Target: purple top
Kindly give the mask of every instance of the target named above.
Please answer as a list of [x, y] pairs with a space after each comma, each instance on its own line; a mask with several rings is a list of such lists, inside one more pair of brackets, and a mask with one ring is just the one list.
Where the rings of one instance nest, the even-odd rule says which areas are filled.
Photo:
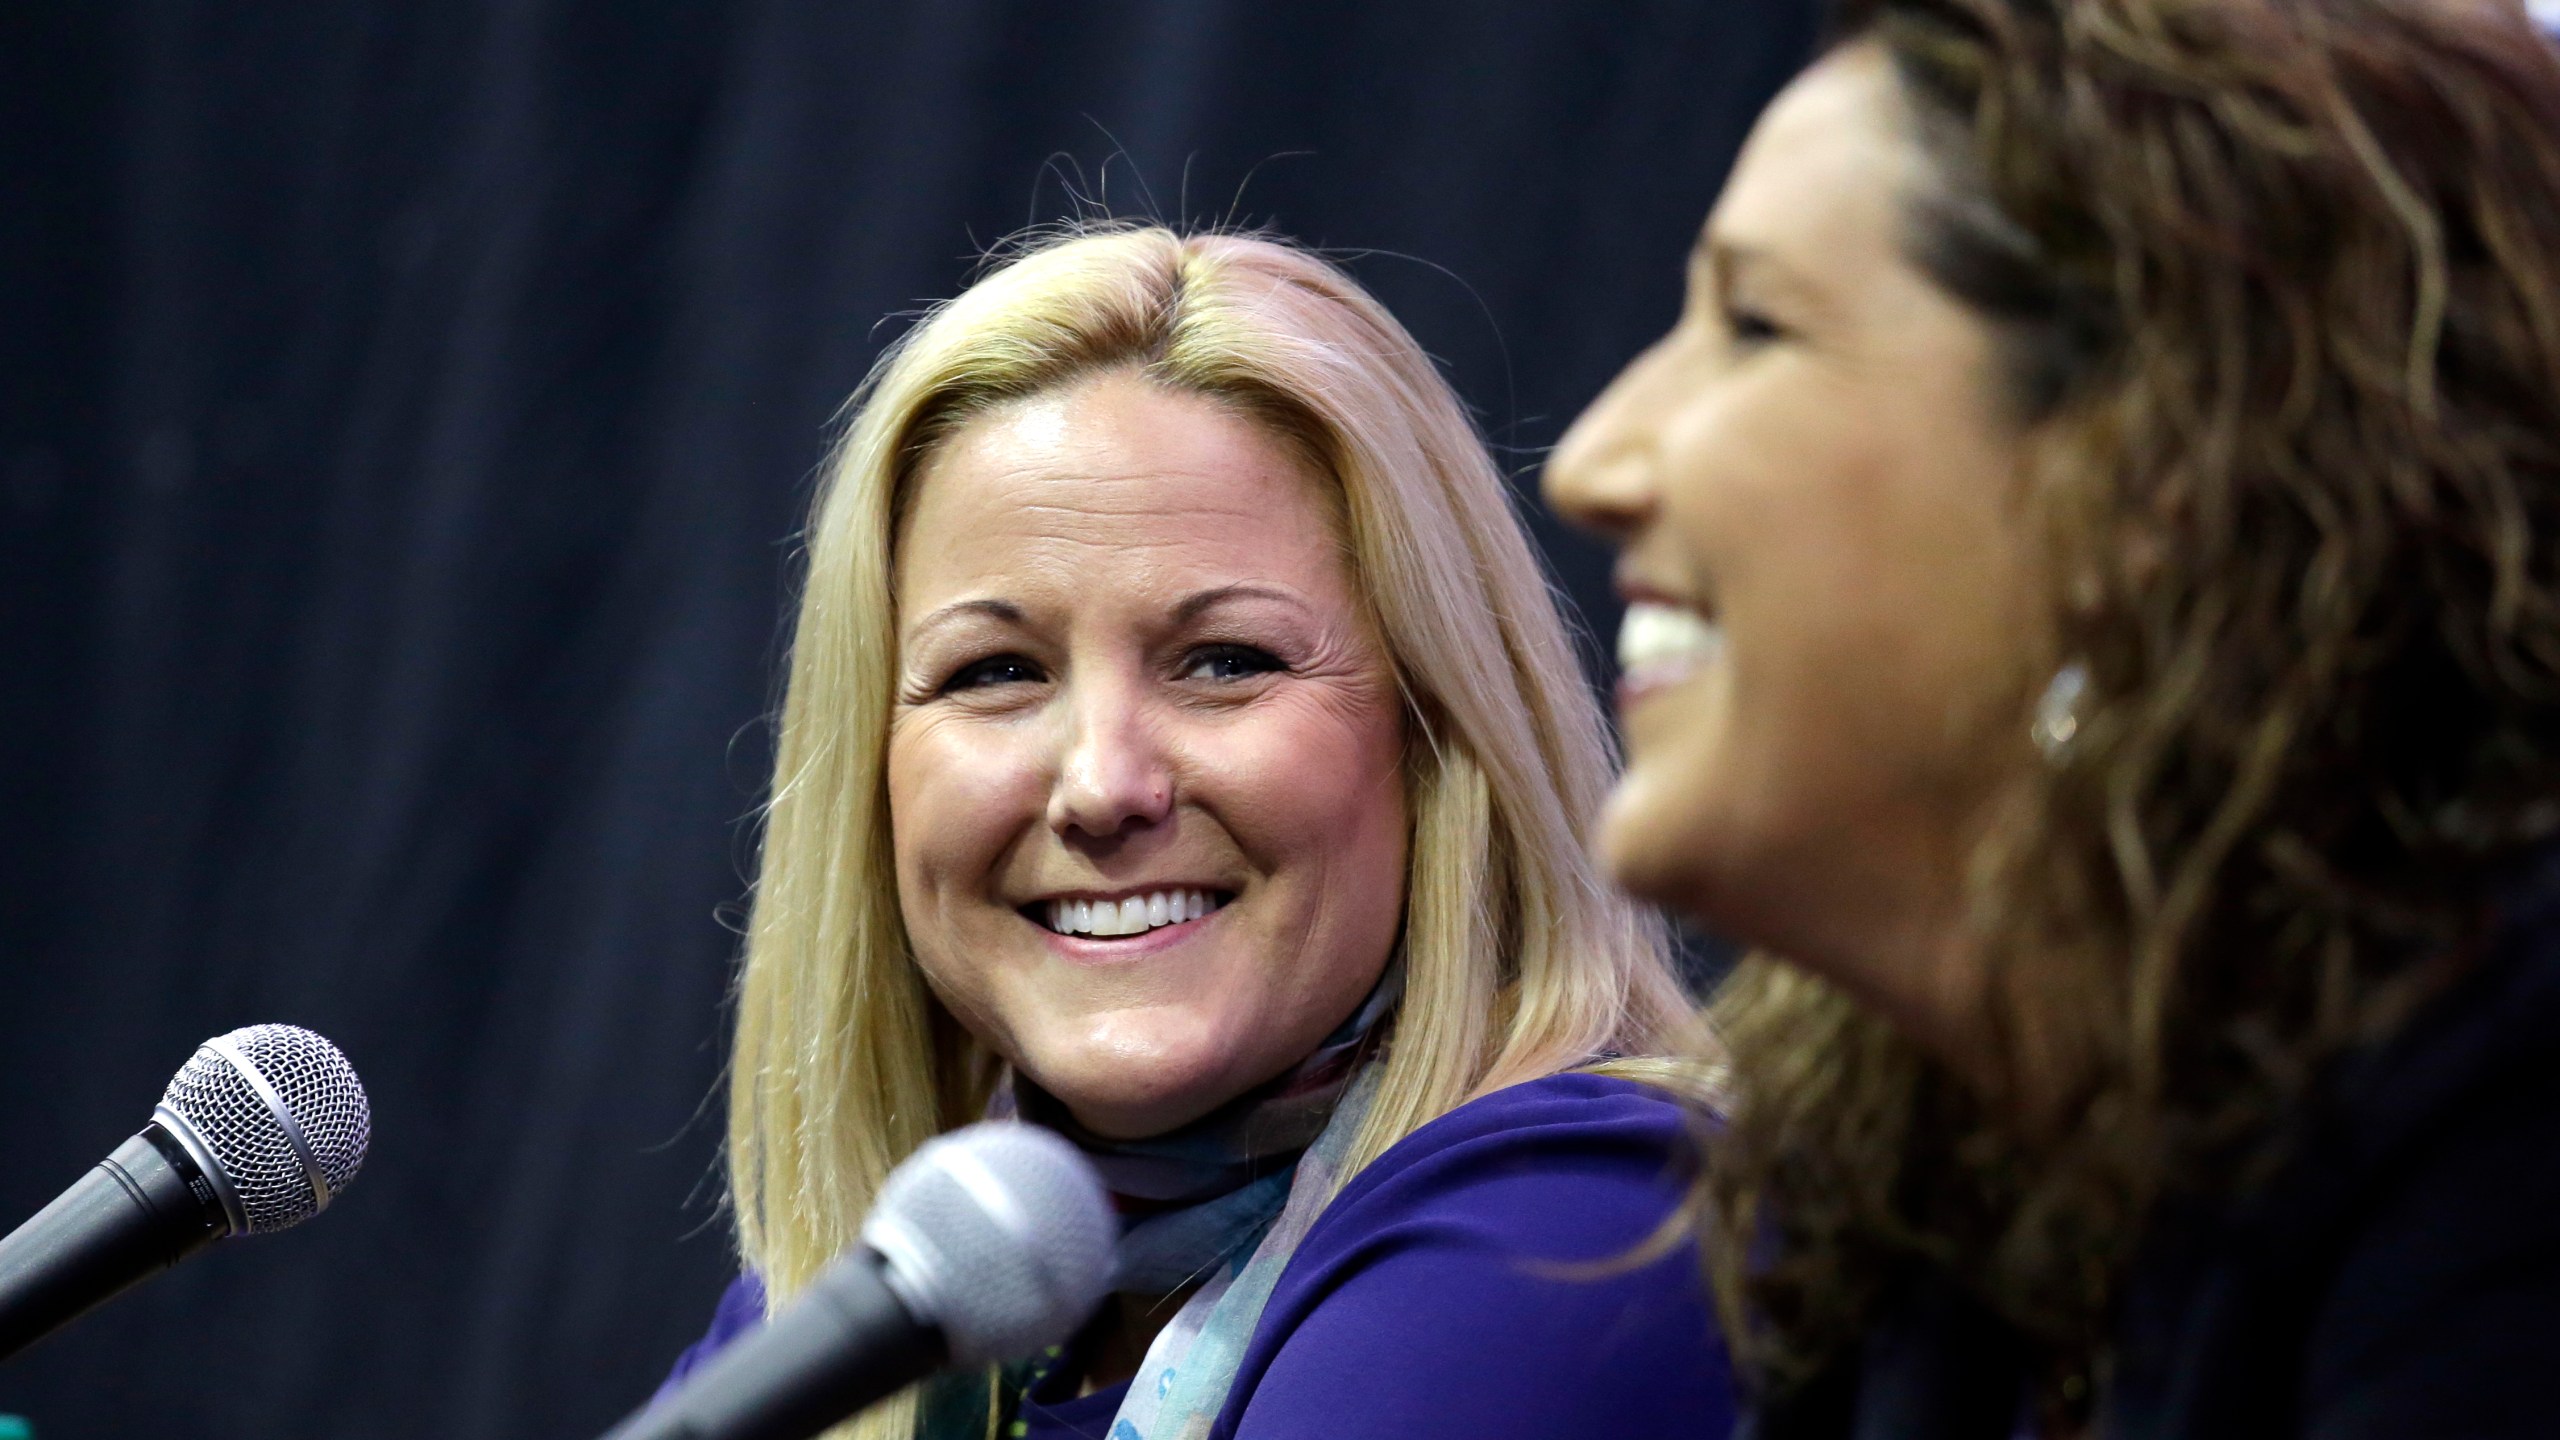
[[[1556, 1266], [1620, 1258], [1649, 1238], [1681, 1198], [1688, 1114], [1660, 1091], [1619, 1079], [1572, 1073], [1521, 1084], [1479, 1099], [1416, 1130], [1353, 1179], [1320, 1216], [1282, 1274], [1252, 1337], [1211, 1440], [1360, 1440], [1442, 1435], [1498, 1440], [1571, 1434], [1723, 1436], [1733, 1424], [1732, 1384], [1693, 1246], [1682, 1244], [1644, 1265], [1559, 1274]], [[1044, 1404], [1036, 1394], [1022, 1405], [1026, 1440], [1104, 1440], [1126, 1384]], [[746, 1275], [723, 1296], [708, 1334], [679, 1360], [670, 1384], [761, 1318], [761, 1287]]]

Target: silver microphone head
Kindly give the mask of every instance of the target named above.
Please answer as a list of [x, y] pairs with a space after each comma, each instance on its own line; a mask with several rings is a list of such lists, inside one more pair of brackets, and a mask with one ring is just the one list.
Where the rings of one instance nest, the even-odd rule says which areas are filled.
[[234, 1235], [268, 1233], [290, 1227], [325, 1209], [356, 1175], [366, 1157], [370, 1134], [370, 1106], [364, 1088], [342, 1053], [328, 1040], [309, 1030], [279, 1023], [245, 1027], [207, 1041], [171, 1080], [154, 1117], [191, 1155], [219, 1196]]
[[890, 1174], [862, 1230], [862, 1240], [885, 1259], [887, 1282], [915, 1317], [941, 1330], [953, 1364], [970, 1365], [1021, 1358], [1070, 1337], [1107, 1293], [1119, 1228], [1103, 1186], [1080, 1151], [1055, 1133], [1018, 1122], [989, 1122], [966, 1127], [931, 1140]]

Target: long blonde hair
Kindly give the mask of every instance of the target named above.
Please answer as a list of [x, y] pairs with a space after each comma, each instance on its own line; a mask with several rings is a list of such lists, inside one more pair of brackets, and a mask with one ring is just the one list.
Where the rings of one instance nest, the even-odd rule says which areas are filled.
[[[1394, 664], [1414, 737], [1406, 768], [1413, 831], [1402, 942], [1407, 987], [1381, 1086], [1344, 1174], [1475, 1094], [1614, 1054], [1685, 1047], [1693, 1020], [1655, 922], [1614, 895], [1595, 873], [1582, 837], [1611, 777], [1611, 748], [1551, 593], [1482, 442], [1450, 389], [1408, 333], [1348, 276], [1310, 253], [1261, 237], [1116, 227], [1038, 241], [927, 317], [886, 354], [855, 396], [856, 416], [827, 469], [806, 539], [807, 563], [740, 994], [730, 1088], [730, 1182], [743, 1257], [779, 1304], [848, 1244], [888, 1170], [933, 1134], [977, 1117], [996, 1065], [933, 1001], [912, 960], [896, 897], [883, 766], [896, 658], [891, 539], [902, 487], [934, 444], [987, 407], [1116, 369], [1233, 407], [1303, 447], [1339, 484], [1344, 540]], [[912, 1424], [903, 1406], [865, 1420], [861, 1433], [902, 1436]]]

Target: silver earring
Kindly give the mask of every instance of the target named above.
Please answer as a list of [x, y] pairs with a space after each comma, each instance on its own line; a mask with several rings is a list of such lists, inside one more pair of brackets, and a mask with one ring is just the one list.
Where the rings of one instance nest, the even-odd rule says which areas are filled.
[[2088, 672], [2082, 663], [2075, 661], [2062, 665], [2055, 673], [2037, 702], [2030, 732], [2033, 742], [2048, 762], [2058, 762], [2079, 729], [2081, 704], [2088, 686]]

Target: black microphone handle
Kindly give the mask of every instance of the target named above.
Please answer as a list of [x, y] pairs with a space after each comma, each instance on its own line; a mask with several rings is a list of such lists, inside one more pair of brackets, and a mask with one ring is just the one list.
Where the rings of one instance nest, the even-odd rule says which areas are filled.
[[804, 1440], [941, 1367], [948, 1356], [939, 1331], [916, 1321], [884, 1280], [884, 1263], [874, 1251], [862, 1247], [828, 1266], [806, 1290], [761, 1328], [738, 1338], [662, 1402], [638, 1411], [609, 1433], [604, 1440]]
[[127, 1141], [39, 1212], [0, 1241], [0, 1362], [141, 1280], [178, 1263], [228, 1232], [219, 1203], [185, 1150], [155, 1122]]

